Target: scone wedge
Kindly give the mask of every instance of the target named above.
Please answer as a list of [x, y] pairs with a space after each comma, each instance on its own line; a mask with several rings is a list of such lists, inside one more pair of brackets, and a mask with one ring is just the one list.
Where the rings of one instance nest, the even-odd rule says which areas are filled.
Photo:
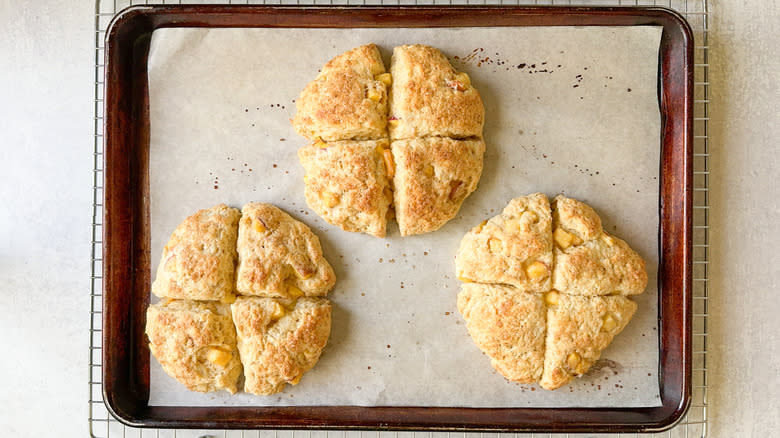
[[233, 298], [236, 258], [236, 244], [238, 224], [240, 213], [237, 209], [221, 204], [209, 209], [200, 210], [183, 221], [175, 230], [163, 250], [155, 280], [152, 285], [152, 291], [156, 296], [178, 299], [209, 300], [230, 302]]
[[551, 289], [551, 278], [553, 262], [551, 228], [552, 221], [548, 199], [545, 194], [538, 193], [513, 199], [500, 214], [473, 228], [464, 236], [456, 256], [456, 275], [461, 281], [511, 285], [524, 292], [545, 292]]
[[459, 139], [471, 137], [481, 137], [484, 123], [484, 108], [480, 95], [472, 85], [468, 75], [455, 70], [445, 56], [436, 48], [419, 44], [394, 47], [390, 68], [393, 82], [390, 93], [390, 106], [388, 127], [391, 140], [431, 136], [449, 137]]
[[458, 140], [445, 137], [426, 137], [392, 141], [392, 152], [395, 169], [393, 178], [395, 190], [394, 197], [395, 215], [402, 236], [425, 233], [437, 230], [456, 215], [466, 197], [476, 189], [482, 172], [485, 144], [481, 139], [467, 140]]
[[298, 157], [306, 172], [304, 179], [306, 201], [310, 208], [329, 223], [338, 226], [346, 231], [361, 232], [378, 237], [384, 237], [386, 233], [387, 216], [392, 199], [384, 156], [390, 153], [388, 140], [358, 141], [318, 142], [298, 150]]
[[458, 310], [464, 317], [469, 333], [476, 344], [491, 360], [492, 366], [509, 380], [525, 383], [533, 383], [541, 378], [544, 364], [547, 309], [541, 294], [524, 293], [511, 286], [491, 285], [471, 283], [463, 285], [457, 301]]
[[236, 289], [240, 294], [257, 296], [291, 298], [302, 296], [324, 296], [334, 286], [336, 278], [332, 268], [323, 255], [319, 239], [307, 226], [271, 204], [259, 203], [250, 203], [243, 206], [239, 227], [237, 246], [239, 263], [236, 275], [237, 280]]
[[602, 351], [611, 343], [615, 336], [623, 330], [636, 311], [637, 305], [631, 300], [621, 296], [592, 297], [558, 294], [555, 305], [549, 307], [547, 319], [546, 351], [544, 361], [544, 371], [539, 385], [548, 390], [553, 390], [586, 373], [593, 363], [599, 359]]
[[579, 201], [559, 195], [552, 201], [553, 227], [553, 238], [555, 242], [555, 266], [553, 272], [553, 287], [570, 294], [583, 295], [633, 295], [641, 293], [646, 288], [648, 280], [645, 262], [626, 242], [603, 231], [600, 218], [591, 207]]
[[387, 112], [387, 89], [390, 79], [386, 73], [378, 48], [372, 43], [348, 51], [334, 58], [323, 67], [317, 77], [304, 88], [296, 102], [297, 111], [292, 123], [298, 134], [311, 140], [319, 138], [326, 141], [378, 139], [385, 137]]
[[236, 333], [231, 317], [229, 305], [215, 302], [180, 300], [165, 300], [159, 304], [150, 305], [147, 311], [146, 333], [148, 337], [150, 351], [159, 362], [166, 373], [193, 391], [210, 392], [224, 389], [231, 393], [237, 392], [237, 383], [242, 367], [236, 347]]
[[303, 375], [316, 364], [329, 337], [331, 325], [331, 305], [327, 299], [303, 297], [295, 301], [270, 298], [252, 297], [240, 297], [230, 306], [238, 337], [238, 347], [244, 367], [245, 380], [244, 391], [259, 395], [268, 395], [281, 392], [286, 384], [297, 384]]

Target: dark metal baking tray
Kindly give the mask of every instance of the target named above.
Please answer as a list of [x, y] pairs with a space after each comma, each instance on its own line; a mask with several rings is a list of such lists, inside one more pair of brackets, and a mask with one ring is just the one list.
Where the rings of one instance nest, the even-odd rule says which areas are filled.
[[[103, 397], [111, 413], [128, 426], [166, 428], [235, 428], [356, 429], [466, 431], [622, 432], [655, 431], [670, 428], [686, 411], [690, 397], [691, 351], [692, 193], [692, 140], [693, 38], [687, 22], [675, 12], [664, 8], [533, 7], [499, 6], [457, 7], [328, 7], [203, 5], [199, 6], [145, 6], [128, 8], [116, 16], [106, 33], [105, 94], [105, 150], [103, 241]], [[641, 408], [521, 408], [306, 406], [284, 407], [171, 407], [149, 406], [149, 353], [144, 334], [145, 310], [149, 302], [150, 275], [149, 154], [149, 120], [146, 60], [152, 31], [166, 27], [308, 27], [325, 28], [404, 27], [561, 26], [659, 26], [663, 28], [659, 53], [658, 89], [661, 117], [659, 225], [659, 386], [662, 406]]]

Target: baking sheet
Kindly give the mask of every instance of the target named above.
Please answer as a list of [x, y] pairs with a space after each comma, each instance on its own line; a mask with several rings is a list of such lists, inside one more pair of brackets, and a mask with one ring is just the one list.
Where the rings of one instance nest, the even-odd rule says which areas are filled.
[[[333, 303], [333, 332], [318, 364], [297, 384], [274, 396], [191, 393], [166, 375], [151, 357], [150, 406], [311, 405], [521, 407], [659, 407], [657, 315], [658, 221], [660, 122], [657, 97], [657, 58], [661, 29], [657, 27], [520, 27], [514, 28], [392, 29], [160, 29], [153, 33], [149, 57], [151, 238], [153, 277], [162, 248], [178, 223], [195, 211], [221, 202], [238, 207], [250, 201], [272, 202], [316, 231], [339, 280], [329, 296]], [[402, 239], [393, 223], [386, 239], [344, 232], [320, 219], [304, 204], [302, 170], [295, 152], [307, 142], [295, 134], [289, 122], [295, 111], [294, 99], [328, 59], [367, 41], [379, 44], [387, 63], [393, 46], [409, 43], [428, 43], [447, 53], [456, 68], [468, 73], [486, 103], [485, 166], [479, 188], [466, 200], [458, 216], [436, 232]], [[650, 283], [645, 293], [634, 298], [640, 307], [635, 317], [586, 376], [554, 392], [509, 382], [495, 372], [472, 341], [455, 306], [459, 284], [454, 275], [454, 255], [463, 234], [474, 225], [500, 212], [511, 198], [538, 191], [571, 196], [591, 204], [601, 215], [605, 229], [624, 239], [647, 260]]]

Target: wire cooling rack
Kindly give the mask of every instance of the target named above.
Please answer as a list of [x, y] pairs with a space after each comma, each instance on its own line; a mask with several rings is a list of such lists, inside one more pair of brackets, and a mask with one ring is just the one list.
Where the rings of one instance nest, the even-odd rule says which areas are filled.
[[[600, 1], [542, 0], [276, 0], [209, 0], [207, 3], [242, 4], [358, 5], [363, 4], [392, 6], [412, 4], [539, 5], [666, 6], [684, 15], [693, 29], [695, 42], [694, 71], [694, 122], [693, 309], [693, 350], [691, 406], [687, 414], [676, 427], [666, 432], [654, 434], [532, 434], [523, 436], [556, 438], [641, 437], [693, 438], [707, 436], [707, 355], [709, 275], [709, 130], [708, 26], [709, 16], [708, 0], [606, 0]], [[96, 0], [95, 19], [95, 73], [93, 207], [92, 227], [89, 389], [89, 431], [91, 437], [186, 438], [305, 438], [500, 438], [498, 433], [465, 433], [285, 431], [160, 430], [128, 428], [109, 415], [103, 402], [101, 374], [102, 332], [102, 286], [103, 148], [104, 37], [106, 28], [115, 14], [130, 5], [147, 4], [174, 4], [205, 3], [197, 0], [172, 0], [157, 2], [145, 0]]]

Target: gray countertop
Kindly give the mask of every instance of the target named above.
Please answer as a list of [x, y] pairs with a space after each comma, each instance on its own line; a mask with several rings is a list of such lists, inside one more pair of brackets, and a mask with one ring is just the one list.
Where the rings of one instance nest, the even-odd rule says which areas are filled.
[[[3, 207], [0, 213], [0, 302], [0, 375], [4, 376], [0, 429], [9, 436], [87, 436], [89, 304], [93, 158], [94, 0], [74, 0], [69, 2], [0, 0], [0, 107], [0, 190]], [[772, 437], [780, 427], [780, 305], [775, 288], [780, 276], [780, 235], [778, 231], [780, 164], [778, 159], [780, 130], [780, 64], [777, 43], [780, 39], [780, 3], [770, 0], [747, 2], [716, 0], [710, 1], [710, 198], [711, 244], [708, 346], [710, 437]]]

